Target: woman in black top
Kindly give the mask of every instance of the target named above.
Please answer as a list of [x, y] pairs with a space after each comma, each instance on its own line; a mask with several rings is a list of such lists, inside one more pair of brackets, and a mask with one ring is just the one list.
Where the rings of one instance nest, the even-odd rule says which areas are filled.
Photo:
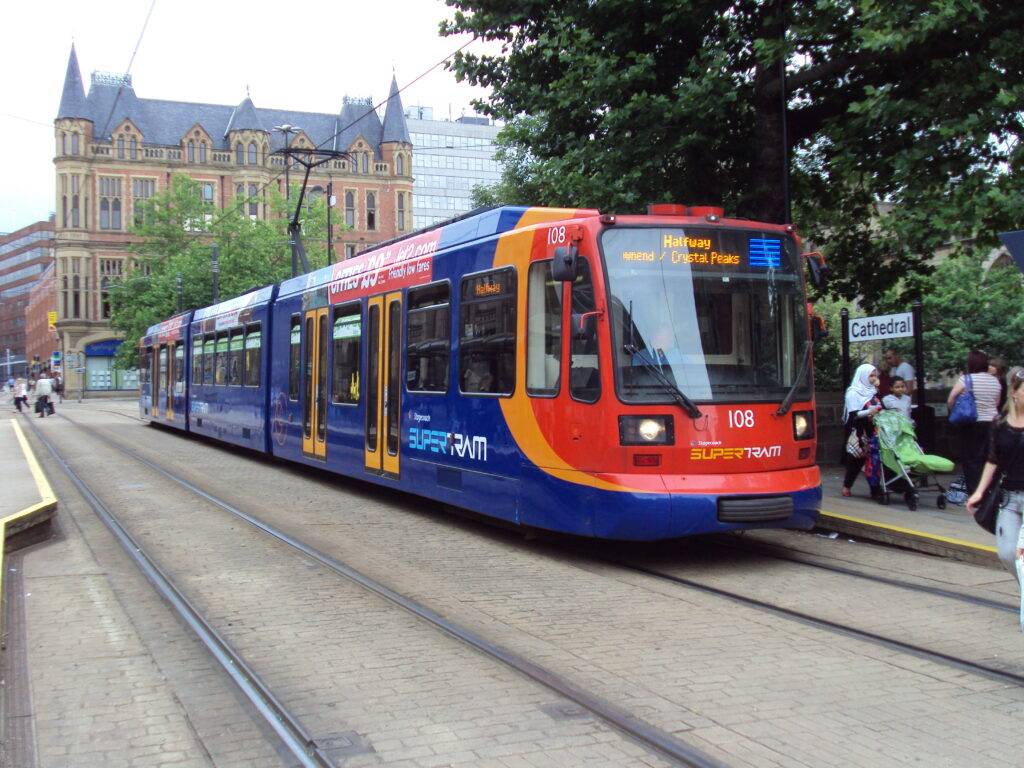
[[998, 513], [996, 525], [996, 541], [999, 558], [1019, 582], [1017, 560], [1024, 555], [1024, 542], [1020, 542], [1024, 501], [1024, 368], [1016, 367], [1009, 374], [1007, 380], [1008, 397], [1006, 415], [995, 424], [991, 432], [989, 454], [977, 489], [968, 500], [967, 508], [971, 513], [977, 507], [998, 470], [1005, 473], [1002, 485], [1004, 497]]

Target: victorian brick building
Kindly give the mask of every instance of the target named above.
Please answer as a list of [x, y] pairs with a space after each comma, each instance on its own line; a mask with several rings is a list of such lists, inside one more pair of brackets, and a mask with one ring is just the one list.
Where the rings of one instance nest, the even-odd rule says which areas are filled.
[[[66, 355], [84, 369], [86, 390], [134, 387], [133, 373], [112, 371], [111, 358], [118, 341], [110, 326], [109, 289], [130, 269], [132, 238], [129, 233], [138, 203], [165, 188], [175, 173], [186, 173], [201, 184], [201, 197], [217, 210], [240, 202], [253, 218], [269, 217], [268, 185], [284, 192], [283, 157], [271, 153], [284, 147], [286, 135], [274, 127], [295, 126], [287, 137], [290, 147], [319, 147], [348, 152], [352, 160], [333, 160], [310, 176], [310, 194], [323, 194], [330, 181], [337, 201], [336, 220], [350, 227], [335, 238], [338, 258], [347, 258], [369, 245], [412, 230], [412, 145], [394, 78], [382, 122], [369, 99], [344, 99], [339, 113], [313, 113], [257, 108], [248, 96], [235, 106], [138, 98], [129, 76], [93, 73], [87, 95], [75, 51], [72, 46], [55, 127], [56, 149], [56, 261], [55, 284], [59, 332]], [[79, 383], [73, 370], [68, 370], [68, 385], [77, 388]]]

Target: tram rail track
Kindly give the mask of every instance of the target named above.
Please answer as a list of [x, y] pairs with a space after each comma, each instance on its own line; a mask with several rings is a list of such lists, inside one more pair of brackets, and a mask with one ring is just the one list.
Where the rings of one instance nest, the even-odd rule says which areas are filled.
[[158, 593], [192, 632], [227, 674], [288, 750], [304, 768], [335, 768], [335, 764], [306, 730], [298, 718], [285, 707], [258, 675], [218, 632], [145, 550], [67, 461], [53, 443], [28, 419], [33, 434], [47, 450], [90, 508], [104, 524]]
[[[795, 609], [777, 605], [733, 591], [615, 559], [605, 559], [606, 563], [722, 598], [794, 622], [875, 645], [890, 650], [1014, 686], [1024, 686], [1024, 675], [947, 653]], [[96, 437], [122, 453], [141, 462], [204, 499], [237, 516], [266, 533], [304, 552], [308, 549], [312, 558], [319, 561], [318, 555], [330, 560], [331, 558], [210, 494], [169, 470], [111, 439], [96, 433]], [[916, 585], [885, 577], [862, 574], [854, 569], [821, 566], [842, 575], [855, 576], [896, 588], [908, 589], [998, 610], [1006, 610], [1006, 606], [993, 601], [939, 588]], [[364, 585], [380, 594], [393, 602], [398, 602], [387, 594], [388, 588], [374, 581], [376, 587]], [[351, 576], [345, 572], [349, 567], [339, 563], [341, 575], [359, 582], [360, 574]], [[599, 714], [589, 706], [577, 701], [582, 706]], [[428, 613], [433, 614], [427, 607], [419, 606]], [[793, 559], [809, 566], [816, 565]], [[75, 421], [62, 415], [69, 423]], [[532, 678], [532, 673], [520, 670]], [[787, 562], [791, 558], [778, 557]]]
[[[634, 741], [677, 764], [694, 768], [723, 768], [724, 764], [695, 747], [606, 700], [576, 685], [566, 678], [442, 616], [428, 607], [390, 588], [349, 565], [322, 552], [194, 484], [181, 476], [92, 428], [87, 428], [62, 413], [57, 416], [112, 449], [141, 464], [218, 508], [245, 522], [267, 536], [284, 544], [320, 565], [416, 616], [439, 630], [514, 670], [585, 709]], [[104, 509], [102, 503], [64, 459], [57, 448], [29, 420], [34, 433], [52, 455], [95, 511], [94, 502]], [[126, 549], [130, 547], [156, 570], [156, 565], [122, 527], [125, 538], [115, 534]], [[299, 740], [308, 738], [299, 724]], [[307, 751], [316, 745], [309, 739]], [[310, 765], [334, 765], [327, 761]], [[239, 657], [240, 666], [251, 672]], [[99, 516], [111, 528], [104, 515]], [[111, 514], [114, 525], [119, 525]]]
[[[972, 605], [1017, 614], [1020, 606], [1004, 602], [945, 588], [911, 582], [906, 580], [864, 572], [858, 569], [810, 560], [797, 556], [787, 556], [779, 552], [780, 547], [773, 545], [754, 544], [750, 546], [733, 544], [714, 540], [715, 545], [721, 548], [750, 553], [784, 562], [797, 564], [803, 566], [914, 592], [950, 599]], [[794, 551], [782, 548], [789, 552]]]
[[1014, 686], [1024, 686], [1024, 675], [904, 641], [790, 608], [777, 605], [730, 590], [702, 583], [692, 579], [659, 571], [616, 559], [606, 559], [604, 562], [619, 568], [716, 596], [747, 607], [794, 622], [865, 642], [884, 648]]

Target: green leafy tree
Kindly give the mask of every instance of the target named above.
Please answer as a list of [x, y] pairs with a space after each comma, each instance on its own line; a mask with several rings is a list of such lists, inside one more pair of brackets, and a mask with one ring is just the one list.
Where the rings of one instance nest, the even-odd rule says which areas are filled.
[[[269, 194], [270, 218], [252, 220], [243, 209], [245, 202], [219, 211], [202, 200], [200, 183], [183, 174], [173, 176], [170, 186], [146, 202], [132, 232], [138, 239], [133, 243], [134, 269], [111, 290], [111, 325], [125, 335], [116, 363], [124, 368], [137, 366], [137, 343], [148, 327], [177, 313], [177, 275], [182, 277], [183, 311], [210, 305], [212, 297], [211, 245], [219, 246], [219, 294], [222, 301], [291, 276], [291, 258], [287, 232], [287, 203], [275, 188]], [[302, 217], [303, 237], [312, 270], [326, 265], [326, 205], [321, 197], [307, 202]], [[297, 199], [298, 189], [293, 187], [293, 200]]]
[[[446, 0], [456, 10], [442, 34], [474, 33], [501, 46], [496, 54], [459, 53], [452, 67], [459, 78], [493, 89], [491, 97], [477, 107], [506, 123], [499, 143], [512, 162], [501, 185], [477, 196], [495, 201], [596, 207], [621, 212], [640, 211], [650, 201], [722, 204], [731, 214], [769, 221], [784, 220], [783, 146], [791, 155], [794, 216], [805, 236], [823, 247], [835, 272], [831, 290], [849, 299], [860, 296], [867, 307], [905, 275], [928, 273], [935, 248], [965, 237], [980, 251], [995, 245], [995, 232], [1024, 225], [1022, 118], [1024, 111], [1024, 4], [996, 0], [788, 0], [571, 0], [553, 4], [530, 0]], [[780, 63], [785, 61], [788, 126], [783, 143]]]
[[908, 291], [922, 294], [925, 361], [927, 375], [961, 371], [965, 370], [967, 353], [972, 349], [980, 349], [992, 356], [999, 356], [1011, 364], [1024, 364], [1024, 279], [1015, 265], [999, 262], [987, 269], [986, 260], [974, 255], [965, 255], [944, 260], [938, 264], [926, 284], [920, 279], [910, 280], [911, 286], [893, 289], [879, 300], [880, 310], [895, 312], [908, 311], [901, 295]]

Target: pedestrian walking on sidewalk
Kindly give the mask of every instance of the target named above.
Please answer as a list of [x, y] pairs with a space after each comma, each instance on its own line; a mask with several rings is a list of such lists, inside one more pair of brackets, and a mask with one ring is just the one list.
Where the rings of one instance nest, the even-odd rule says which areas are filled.
[[988, 372], [989, 360], [986, 353], [972, 349], [967, 358], [967, 373], [961, 376], [951, 391], [947, 401], [948, 408], [952, 409], [957, 398], [969, 388], [973, 391], [976, 407], [977, 417], [976, 422], [960, 426], [961, 463], [964, 471], [967, 493], [972, 495], [977, 488], [983, 467], [988, 456], [989, 436], [992, 425], [998, 418], [998, 407], [1001, 391], [999, 381]]
[[1007, 384], [1008, 393], [1006, 415], [992, 428], [989, 444], [989, 452], [977, 488], [967, 502], [967, 510], [973, 513], [982, 500], [997, 471], [1003, 472], [1002, 490], [1003, 498], [996, 521], [996, 544], [999, 558], [1020, 583], [1019, 567], [1024, 553], [1024, 542], [1021, 538], [1022, 532], [1022, 514], [1024, 510], [1024, 368], [1014, 367], [1008, 375]]
[[52, 400], [53, 394], [53, 384], [48, 372], [44, 369], [36, 383], [35, 392], [35, 409], [41, 419], [46, 415], [54, 413]]
[[27, 391], [27, 384], [25, 380], [21, 378], [17, 378], [13, 386], [14, 403], [17, 410], [20, 414], [23, 405], [27, 407], [28, 402]]
[[864, 464], [868, 441], [874, 436], [873, 416], [882, 410], [882, 405], [877, 396], [879, 377], [878, 371], [873, 364], [865, 363], [858, 367], [846, 392], [843, 417], [844, 429], [843, 454], [842, 461], [846, 468], [842, 491], [842, 495], [847, 497], [851, 495], [851, 488]]

